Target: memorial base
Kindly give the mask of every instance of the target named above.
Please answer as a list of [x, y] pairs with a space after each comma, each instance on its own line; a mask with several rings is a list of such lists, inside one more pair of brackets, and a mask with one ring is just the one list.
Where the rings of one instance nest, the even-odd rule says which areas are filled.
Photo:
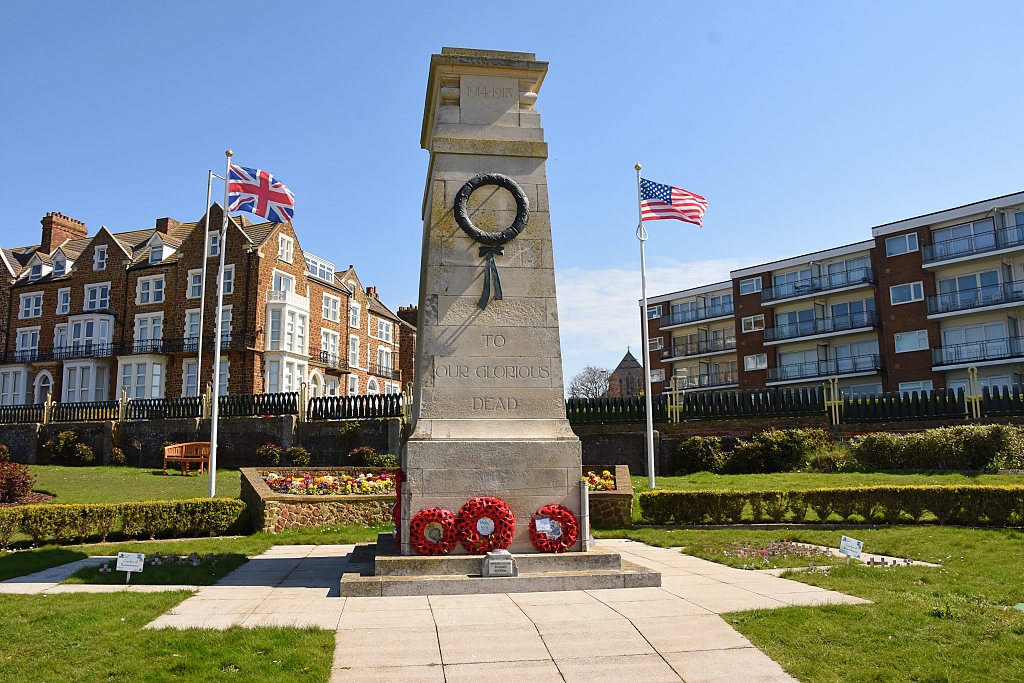
[[419, 556], [400, 556], [391, 535], [381, 533], [376, 544], [360, 544], [355, 549], [340, 583], [340, 595], [344, 597], [380, 597], [391, 596], [514, 593], [646, 587], [661, 586], [661, 576], [659, 572], [622, 560], [620, 555], [595, 548], [591, 552], [554, 554], [540, 553], [514, 553], [519, 576], [482, 576], [484, 556], [475, 555]]

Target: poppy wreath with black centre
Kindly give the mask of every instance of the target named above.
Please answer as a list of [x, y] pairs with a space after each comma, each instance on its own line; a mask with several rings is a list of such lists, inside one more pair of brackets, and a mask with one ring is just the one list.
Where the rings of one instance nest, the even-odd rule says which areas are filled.
[[394, 529], [394, 535], [396, 544], [401, 544], [401, 487], [404, 480], [404, 471], [399, 467], [394, 474], [394, 478], [396, 489], [396, 500], [392, 507], [392, 517]]
[[495, 549], [506, 549], [512, 542], [515, 531], [515, 518], [508, 505], [500, 499], [491, 497], [476, 497], [471, 499], [460, 509], [457, 519], [457, 531], [462, 547], [471, 554], [484, 554]]
[[[556, 504], [552, 504], [541, 507], [531, 519], [529, 531], [531, 541], [535, 548], [542, 552], [566, 552], [577, 540], [579, 536], [579, 526], [572, 512], [566, 507]], [[537, 532], [537, 520], [545, 518], [550, 520], [552, 532]]]
[[413, 549], [420, 555], [446, 555], [455, 547], [457, 536], [455, 515], [451, 511], [435, 507], [420, 509], [413, 517], [410, 523], [410, 543]]

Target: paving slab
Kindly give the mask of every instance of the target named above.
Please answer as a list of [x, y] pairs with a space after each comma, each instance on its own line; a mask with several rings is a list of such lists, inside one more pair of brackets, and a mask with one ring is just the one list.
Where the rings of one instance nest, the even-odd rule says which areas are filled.
[[[505, 662], [485, 662], [466, 664], [453, 664], [444, 666], [444, 683], [480, 683], [484, 681], [495, 680], [503, 681], [510, 679], [510, 666]], [[514, 667], [516, 680], [532, 683], [565, 683], [556, 664], [549, 659], [536, 661], [516, 661]]]
[[686, 683], [733, 683], [740, 680], [746, 683], [793, 683], [796, 679], [789, 675], [782, 667], [756, 648], [749, 647], [720, 650], [704, 650], [685, 652], [668, 652], [663, 654], [664, 658]]
[[445, 673], [443, 668], [439, 665], [428, 665], [424, 666], [354, 667], [337, 668], [333, 669], [329, 683], [446, 683]]
[[548, 650], [533, 624], [520, 625], [514, 624], [493, 624], [489, 626], [478, 625], [470, 629], [458, 624], [451, 624], [437, 627], [443, 664], [460, 664], [486, 662], [513, 662], [550, 659]]
[[564, 659], [556, 661], [557, 665], [566, 683], [679, 683], [680, 678], [663, 658], [656, 654], [642, 654], [629, 656], [595, 657]]

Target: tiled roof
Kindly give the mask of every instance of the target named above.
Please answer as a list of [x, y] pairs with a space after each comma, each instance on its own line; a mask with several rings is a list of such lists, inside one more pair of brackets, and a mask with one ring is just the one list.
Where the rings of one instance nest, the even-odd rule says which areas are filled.
[[392, 320], [401, 322], [400, 318], [377, 299], [372, 296], [368, 296], [369, 307], [374, 313], [380, 317], [386, 317]]
[[280, 224], [275, 222], [266, 222], [253, 225], [242, 217], [235, 217], [243, 219], [242, 231], [248, 236], [255, 246], [260, 246]]

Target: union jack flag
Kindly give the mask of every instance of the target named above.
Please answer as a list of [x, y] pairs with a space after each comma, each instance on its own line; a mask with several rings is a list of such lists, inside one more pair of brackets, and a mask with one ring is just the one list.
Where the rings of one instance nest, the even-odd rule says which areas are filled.
[[293, 217], [295, 200], [293, 194], [284, 184], [277, 180], [268, 171], [237, 166], [231, 164], [229, 176], [229, 212], [246, 211], [263, 217], [273, 222], [290, 223]]
[[707, 207], [707, 202], [704, 197], [677, 187], [656, 183], [642, 178], [641, 183], [641, 220], [676, 219], [702, 226], [702, 220]]

